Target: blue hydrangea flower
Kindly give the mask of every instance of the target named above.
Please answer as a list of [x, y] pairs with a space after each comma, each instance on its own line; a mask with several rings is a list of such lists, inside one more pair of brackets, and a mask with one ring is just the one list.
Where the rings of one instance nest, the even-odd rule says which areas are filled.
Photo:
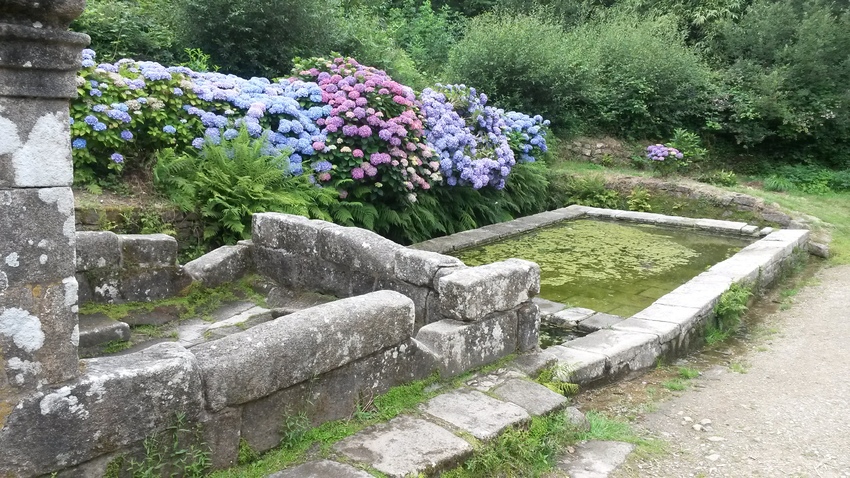
[[174, 126], [170, 125], [167, 125], [163, 127], [163, 132], [167, 133], [168, 134], [172, 134], [176, 133], [176, 129]]
[[121, 138], [126, 141], [132, 140], [134, 136], [132, 132], [128, 130], [122, 130], [120, 134]]
[[106, 130], [107, 128], [106, 124], [105, 124], [101, 122], [97, 122], [93, 127], [94, 130], [99, 132], [102, 131]]
[[124, 156], [120, 154], [117, 151], [110, 156], [110, 158], [114, 163], [119, 164], [123, 163], [124, 161]]
[[92, 115], [87, 115], [84, 119], [84, 121], [87, 125], [92, 126], [96, 125], [99, 121], [97, 117]]
[[87, 144], [86, 140], [82, 138], [75, 138], [72, 143], [72, 147], [75, 149], [82, 149], [86, 148]]

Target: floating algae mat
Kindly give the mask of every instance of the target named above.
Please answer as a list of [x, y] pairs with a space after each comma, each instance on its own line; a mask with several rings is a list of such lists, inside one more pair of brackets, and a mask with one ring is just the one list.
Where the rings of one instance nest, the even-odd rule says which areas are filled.
[[649, 225], [630, 225], [590, 220], [577, 220], [538, 230], [479, 247], [460, 251], [455, 254], [468, 265], [475, 266], [515, 257], [537, 262], [541, 269], [541, 298], [598, 311], [628, 317], [646, 307], [659, 298], [715, 264], [728, 258], [751, 241], [701, 233], [689, 230], [665, 228]]

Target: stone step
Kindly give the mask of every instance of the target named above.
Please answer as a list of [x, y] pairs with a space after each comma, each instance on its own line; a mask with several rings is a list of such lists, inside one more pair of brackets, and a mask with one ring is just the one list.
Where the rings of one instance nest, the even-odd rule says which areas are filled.
[[110, 342], [119, 341], [126, 341], [130, 339], [130, 329], [127, 323], [112, 319], [103, 314], [83, 314], [79, 315], [79, 347], [83, 349], [93, 349]]
[[267, 478], [366, 478], [374, 478], [371, 474], [348, 465], [328, 460], [319, 460], [305, 463], [296, 467], [268, 475]]
[[392, 478], [402, 478], [410, 475], [417, 476], [420, 472], [429, 475], [458, 465], [472, 454], [473, 448], [468, 442], [446, 429], [432, 422], [409, 416], [399, 416], [387, 422], [366, 429], [337, 443], [332, 449], [352, 461], [366, 464]]
[[[479, 374], [468, 380], [465, 387], [449, 390], [420, 405], [421, 416], [402, 415], [382, 424], [375, 425], [342, 440], [332, 447], [337, 459], [372, 468], [390, 477], [430, 476], [460, 464], [473, 453], [473, 446], [461, 436], [471, 436], [483, 441], [492, 440], [506, 429], [529, 420], [531, 416], [549, 413], [563, 408], [569, 402], [565, 397], [535, 382], [516, 370], [505, 368], [486, 374]], [[357, 478], [371, 476], [361, 470], [335, 462], [324, 460], [309, 463], [273, 474], [267, 478], [326, 477]]]

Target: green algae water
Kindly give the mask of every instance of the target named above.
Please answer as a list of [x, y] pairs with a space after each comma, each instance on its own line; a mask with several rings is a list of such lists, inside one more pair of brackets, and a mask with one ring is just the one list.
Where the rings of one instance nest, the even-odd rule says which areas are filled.
[[456, 256], [472, 267], [515, 257], [539, 263], [541, 270], [541, 298], [621, 316], [628, 317], [648, 306], [657, 299], [704, 271], [709, 267], [728, 258], [751, 241], [701, 233], [690, 230], [665, 228], [649, 225], [632, 225], [590, 220], [577, 220], [538, 230], [479, 247], [455, 252]]

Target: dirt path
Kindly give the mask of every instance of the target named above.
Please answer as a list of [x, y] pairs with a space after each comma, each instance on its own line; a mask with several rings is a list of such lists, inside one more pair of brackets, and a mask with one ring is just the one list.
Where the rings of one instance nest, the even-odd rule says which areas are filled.
[[[703, 375], [693, 381], [693, 387], [672, 399], [658, 403], [658, 409], [638, 420], [635, 425], [667, 443], [666, 450], [661, 456], [639, 457], [634, 455], [612, 477], [850, 477], [850, 266], [838, 266], [817, 271], [813, 285], [802, 289], [789, 310], [777, 312], [766, 319], [765, 324], [777, 331], [771, 338], [758, 341], [751, 350], [735, 360], [744, 366], [715, 365], [703, 371]], [[704, 431], [693, 429], [704, 420], [711, 420]]]

